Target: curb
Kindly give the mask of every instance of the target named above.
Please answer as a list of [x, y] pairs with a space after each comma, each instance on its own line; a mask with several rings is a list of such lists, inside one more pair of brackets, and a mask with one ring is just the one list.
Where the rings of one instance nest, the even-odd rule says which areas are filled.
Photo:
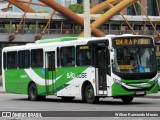
[[6, 93], [7, 94], [5, 91], [0, 91], [0, 93]]
[[160, 99], [160, 96], [144, 96], [144, 98], [151, 98]]

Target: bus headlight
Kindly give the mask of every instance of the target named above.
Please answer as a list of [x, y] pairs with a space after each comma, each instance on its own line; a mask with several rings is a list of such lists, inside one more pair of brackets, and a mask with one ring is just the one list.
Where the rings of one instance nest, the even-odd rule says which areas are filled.
[[160, 76], [157, 76], [155, 77], [149, 81], [153, 82], [157, 82], [158, 80], [159, 78], [160, 80]]
[[113, 78], [114, 83], [118, 84], [118, 85], [122, 86], [122, 82], [120, 80]]

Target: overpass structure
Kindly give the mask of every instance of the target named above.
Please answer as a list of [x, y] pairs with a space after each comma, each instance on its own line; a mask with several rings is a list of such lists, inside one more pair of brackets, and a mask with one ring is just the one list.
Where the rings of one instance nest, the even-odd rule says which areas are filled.
[[[83, 28], [84, 22], [83, 15], [79, 15], [71, 11], [53, 0], [37, 0], [42, 3], [33, 3], [32, 0], [7, 0], [8, 4], [7, 8], [11, 5], [14, 5], [25, 12], [23, 13], [0, 13], [0, 34], [1, 38], [0, 42], [33, 42], [36, 40], [44, 38], [53, 38], [63, 36], [77, 36], [84, 37]], [[150, 35], [159, 39], [159, 30], [160, 28], [159, 23], [160, 19], [158, 15], [158, 17], [154, 17], [148, 16], [140, 1], [141, 0], [106, 0], [101, 3], [97, 5], [90, 9], [91, 17], [91, 23], [92, 35], [95, 36], [102, 37], [109, 34], [121, 34], [128, 33], [139, 34]], [[135, 6], [135, 2], [139, 6], [144, 14], [144, 16], [129, 16], [123, 15], [122, 10], [130, 5]], [[53, 14], [41, 14], [37, 13], [31, 6], [31, 4], [42, 6], [46, 6], [53, 9]], [[103, 14], [95, 14], [105, 9], [109, 9]], [[156, 0], [157, 10], [160, 13], [158, 0]], [[134, 7], [135, 12], [137, 13], [136, 7]], [[57, 14], [57, 12], [60, 13], [61, 14]]]
[[[50, 18], [50, 14], [48, 13], [27, 13], [19, 31], [14, 41], [11, 42], [34, 42], [34, 39], [36, 35], [40, 34], [49, 18]], [[53, 16], [48, 28], [46, 29], [45, 33], [42, 38], [54, 38], [64, 36], [77, 36], [83, 31], [83, 27], [82, 27], [64, 16], [58, 13]], [[13, 13], [1, 12], [0, 15], [0, 42], [8, 42], [8, 39], [9, 35], [13, 34], [17, 28], [20, 20], [23, 14], [24, 13]], [[116, 35], [132, 33], [127, 24], [124, 20], [121, 15], [115, 15], [115, 16], [105, 23], [99, 28], [105, 35], [112, 34], [116, 34]], [[148, 21], [148, 19], [144, 16], [133, 16], [125, 15], [125, 17], [128, 21], [130, 25], [134, 28], [134, 31], [138, 34], [154, 36], [156, 36], [156, 34], [154, 30]], [[160, 16], [149, 16], [150, 19], [153, 23], [156, 29], [160, 32]], [[93, 22], [97, 20], [101, 15], [99, 14], [91, 14], [91, 21]], [[84, 16], [82, 14], [78, 14], [79, 18]]]

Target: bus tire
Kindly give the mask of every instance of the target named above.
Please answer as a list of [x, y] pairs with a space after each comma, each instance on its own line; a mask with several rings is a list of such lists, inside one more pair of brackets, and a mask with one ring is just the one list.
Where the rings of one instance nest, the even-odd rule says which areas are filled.
[[131, 103], [134, 97], [130, 96], [125, 96], [121, 97], [121, 98], [124, 104], [125, 103]]
[[35, 84], [36, 83], [31, 83], [29, 87], [28, 96], [29, 100], [33, 101], [37, 101], [38, 99], [38, 95], [37, 88]]
[[88, 84], [85, 89], [85, 98], [86, 102], [91, 103], [89, 104], [94, 104], [98, 102], [99, 101], [99, 97], [95, 96], [94, 94], [94, 90], [91, 84]]

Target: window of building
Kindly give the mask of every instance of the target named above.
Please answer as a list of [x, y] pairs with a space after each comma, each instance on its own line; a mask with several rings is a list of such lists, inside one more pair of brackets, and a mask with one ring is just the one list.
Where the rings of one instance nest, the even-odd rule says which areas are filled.
[[69, 66], [74, 66], [75, 64], [75, 47], [62, 47], [61, 50], [61, 65], [62, 67]]
[[160, 30], [160, 25], [156, 25], [156, 29], [159, 30]]
[[84, 1], [82, 0], [77, 0], [77, 3], [80, 4]]
[[[158, 16], [158, 11], [157, 7], [156, 0], [148, 0], [148, 15], [153, 16]], [[159, 6], [160, 4], [160, 0], [158, 0]]]
[[37, 68], [42, 67], [43, 67], [43, 50], [41, 49], [33, 49], [35, 50], [31, 50], [31, 67]]
[[77, 46], [76, 51], [76, 56], [77, 54], [76, 59], [77, 66], [80, 66], [91, 65], [91, 50], [90, 46], [86, 45], [82, 46]]
[[4, 52], [3, 55], [3, 69], [6, 69], [6, 52]]
[[99, 3], [101, 3], [105, 1], [106, 0], [99, 0]]
[[[127, 8], [127, 14], [130, 15], [141, 15], [141, 11], [140, 6], [136, 3], [131, 5]], [[135, 10], [136, 10], [136, 11], [135, 12]], [[137, 13], [136, 14], [136, 12], [137, 12]]]
[[30, 66], [30, 51], [29, 50], [25, 50], [23, 51], [19, 51], [18, 54], [18, 62], [19, 60], [18, 64], [19, 62], [19, 68], [29, 68]]
[[[83, 3], [83, 0], [77, 0], [78, 5], [79, 4]], [[92, 0], [90, 0], [90, 3], [92, 3]]]
[[158, 43], [156, 46], [156, 52], [160, 52], [160, 45]]
[[17, 68], [17, 51], [12, 51], [14, 52], [7, 52], [7, 67], [8, 69]]

